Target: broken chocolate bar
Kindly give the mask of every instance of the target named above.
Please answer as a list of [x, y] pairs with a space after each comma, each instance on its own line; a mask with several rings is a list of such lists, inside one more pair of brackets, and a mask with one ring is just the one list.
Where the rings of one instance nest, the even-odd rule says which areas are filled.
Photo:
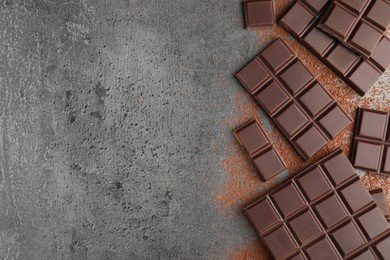
[[387, 259], [390, 255], [390, 226], [380, 210], [366, 189], [343, 152], [339, 149], [330, 155], [311, 166], [293, 178], [287, 181], [258, 200], [245, 208], [245, 212], [265, 245], [276, 259], [314, 259], [318, 260], [337, 259]]
[[390, 138], [389, 113], [387, 112], [376, 110], [360, 108], [357, 113], [357, 118], [355, 128], [355, 133], [351, 155], [351, 160], [355, 168], [383, 174], [390, 174]]
[[251, 159], [262, 181], [266, 181], [285, 170], [286, 168], [285, 164], [281, 158], [279, 154], [274, 148], [269, 139], [267, 135], [259, 123], [256, 119], [253, 119], [239, 127], [232, 132], [236, 138], [243, 147], [245, 151]]
[[[378, 44], [385, 37], [385, 32], [390, 23], [390, 2], [386, 0], [362, 0], [358, 1], [344, 0], [332, 0], [332, 4], [328, 8], [320, 22], [318, 27], [332, 35], [347, 46], [358, 53], [367, 58], [369, 58]], [[382, 54], [387, 55], [390, 51], [390, 45], [388, 45], [387, 50]]]
[[312, 156], [317, 152], [346, 127], [352, 120], [339, 106], [330, 95], [317, 81], [283, 42], [281, 39], [277, 39], [268, 45], [259, 55], [240, 70], [235, 76], [268, 114], [302, 157], [306, 160]]
[[356, 91], [359, 95], [363, 96], [375, 83], [390, 65], [390, 55], [388, 55], [390, 47], [390, 41], [387, 37], [383, 37], [374, 49], [369, 58], [365, 60], [361, 56], [349, 49], [339, 42], [336, 38], [329, 35], [316, 27], [320, 16], [323, 11], [331, 0], [297, 0], [286, 14], [282, 17], [281, 22], [282, 26], [287, 30], [319, 59], [332, 69], [337, 75]]

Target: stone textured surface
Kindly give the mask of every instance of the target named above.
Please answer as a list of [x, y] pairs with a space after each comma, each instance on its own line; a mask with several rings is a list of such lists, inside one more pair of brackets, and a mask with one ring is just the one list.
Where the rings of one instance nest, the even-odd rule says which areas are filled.
[[[242, 91], [231, 74], [258, 51], [256, 32], [249, 33], [242, 28], [241, 5], [236, 1], [152, 1], [54, 0], [5, 0], [0, 3], [0, 227], [0, 259], [101, 259], [202, 258], [219, 256], [223, 250], [237, 243], [245, 233], [238, 226], [225, 221], [226, 216], [219, 214], [212, 203], [213, 185], [219, 181], [220, 163], [225, 139], [217, 135], [218, 128], [217, 121], [229, 115], [232, 97], [228, 91]], [[222, 89], [224, 81], [229, 83], [229, 88]]]
[[[264, 188], [260, 185], [246, 182], [250, 173], [258, 180], [231, 134], [232, 128], [248, 119], [257, 113], [270, 133], [277, 131], [231, 75], [240, 68], [274, 37], [282, 36], [295, 46], [296, 42], [279, 28], [256, 32], [243, 30], [241, 1], [117, 0], [3, 0], [0, 6], [0, 259], [210, 259], [264, 257], [258, 238], [241, 212], [241, 207], [248, 202], [248, 192], [255, 198]], [[389, 90], [383, 87], [366, 99], [373, 100], [389, 111]], [[344, 109], [350, 102], [364, 104], [352, 91], [346, 98], [339, 94], [338, 101], [344, 101]], [[327, 87], [341, 84], [335, 76], [320, 76]], [[278, 16], [291, 0], [276, 0]], [[229, 162], [232, 144], [239, 163], [237, 168]], [[325, 68], [309, 57], [306, 63], [314, 70]], [[272, 136], [278, 147], [288, 147], [281, 136]], [[233, 212], [221, 210], [215, 202], [215, 197], [222, 206], [233, 207]], [[388, 72], [380, 84], [388, 84], [390, 76]], [[291, 168], [295, 165], [286, 156], [286, 152], [281, 149]], [[246, 176], [237, 175], [231, 180], [230, 172], [241, 173]], [[301, 58], [304, 51], [301, 47], [296, 49]], [[288, 176], [285, 172], [277, 182]]]

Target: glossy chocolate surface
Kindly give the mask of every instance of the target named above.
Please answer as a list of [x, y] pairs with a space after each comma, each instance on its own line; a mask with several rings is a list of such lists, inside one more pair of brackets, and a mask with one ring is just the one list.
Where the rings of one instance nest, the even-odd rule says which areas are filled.
[[[329, 35], [317, 27], [321, 13], [327, 7], [331, 0], [324, 1], [312, 0], [297, 0], [282, 18], [281, 21], [282, 26], [288, 30], [291, 34], [323, 62], [333, 70], [336, 74], [353, 88], [358, 94], [363, 96], [374, 84], [390, 65], [390, 55], [388, 55], [390, 48], [390, 41], [387, 37], [382, 37], [379, 42], [373, 49], [369, 56], [364, 57], [347, 48], [334, 37]], [[357, 3], [355, 8], [360, 9]], [[343, 18], [347, 19], [347, 16]]]
[[275, 259], [371, 259], [383, 259], [390, 256], [390, 226], [380, 210], [360, 180], [347, 158], [340, 149], [316, 163], [245, 208], [245, 212], [254, 226], [260, 237]]
[[274, 27], [276, 22], [275, 17], [275, 13], [274, 0], [248, 0], [243, 2], [245, 21], [245, 29], [255, 29], [267, 27]]
[[351, 118], [345, 113], [329, 94], [317, 81], [302, 64], [280, 38], [271, 43], [254, 59], [245, 66], [235, 75], [240, 82], [268, 114], [298, 152], [305, 159], [310, 158], [338, 134], [351, 122]]
[[355, 128], [355, 135], [354, 137], [351, 155], [351, 160], [355, 168], [383, 174], [390, 174], [390, 138], [389, 113], [387, 112], [376, 110], [359, 108], [357, 114], [357, 118]]
[[[332, 3], [327, 10], [318, 26], [323, 30], [334, 36], [350, 48], [367, 58], [370, 57], [376, 47], [383, 38], [386, 38], [385, 32], [390, 23], [390, 2], [386, 0], [353, 0], [333, 0]], [[387, 49], [383, 51], [384, 56], [390, 52], [390, 45], [387, 45]]]
[[279, 154], [270, 142], [269, 138], [257, 120], [253, 119], [245, 123], [233, 131], [234, 135], [252, 161], [262, 181], [266, 181], [285, 170], [286, 168], [285, 164], [281, 158]]

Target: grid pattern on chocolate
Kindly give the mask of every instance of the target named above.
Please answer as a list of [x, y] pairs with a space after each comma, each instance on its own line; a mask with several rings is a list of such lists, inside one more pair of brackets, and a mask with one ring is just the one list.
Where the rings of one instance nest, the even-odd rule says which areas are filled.
[[359, 108], [357, 114], [357, 118], [355, 128], [355, 132], [351, 156], [351, 160], [355, 168], [383, 174], [390, 174], [390, 122], [389, 124], [390, 113], [383, 111]]
[[346, 127], [352, 120], [340, 107], [337, 103], [330, 95], [317, 81], [302, 64], [280, 38], [271, 43], [254, 59], [245, 66], [235, 75], [242, 84], [268, 114], [298, 152], [305, 159], [310, 158]]
[[[385, 55], [390, 48], [390, 40], [384, 36], [379, 44], [374, 49], [370, 57], [366, 60], [361, 56], [347, 48], [334, 37], [329, 35], [316, 27], [318, 23], [321, 13], [330, 2], [330, 0], [322, 1], [322, 5], [318, 5], [318, 1], [312, 0], [298, 0], [292, 6], [286, 14], [282, 17], [281, 22], [282, 26], [287, 30], [300, 42], [314, 54], [318, 58], [333, 70], [338, 76], [352, 87], [359, 95], [363, 96], [375, 83], [390, 65], [390, 55]], [[313, 8], [315, 5], [317, 9]]]
[[280, 155], [270, 142], [269, 138], [266, 133], [261, 126], [257, 119], [253, 119], [236, 128], [233, 132], [233, 134], [244, 149], [246, 153], [252, 161], [256, 169], [258, 174], [262, 181], [266, 181], [272, 178], [286, 169], [286, 166]]
[[[265, 245], [276, 259], [289, 259], [300, 256], [309, 259], [358, 259], [370, 254], [380, 259], [381, 256], [389, 256], [386, 245], [390, 237], [390, 226], [355, 172], [352, 166], [342, 151], [339, 149], [281, 185], [250, 205], [245, 208], [245, 212]], [[275, 242], [277, 238], [279, 242]]]
[[245, 19], [245, 29], [256, 29], [261, 28], [274, 27], [276, 23], [275, 13], [274, 0], [247, 0], [243, 2], [244, 13]]
[[[390, 2], [386, 0], [364, 0], [360, 1], [340, 0], [332, 0], [332, 4], [328, 8], [326, 12], [318, 25], [323, 30], [334, 36], [346, 45], [355, 51], [368, 58], [383, 37], [386, 37], [385, 32], [390, 23]], [[390, 45], [388, 51], [384, 53], [390, 52]]]

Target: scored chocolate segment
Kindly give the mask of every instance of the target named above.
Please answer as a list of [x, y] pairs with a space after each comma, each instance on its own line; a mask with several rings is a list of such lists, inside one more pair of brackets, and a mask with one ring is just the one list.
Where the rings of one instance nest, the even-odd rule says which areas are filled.
[[[367, 58], [369, 58], [382, 38], [386, 38], [385, 32], [390, 23], [390, 2], [386, 0], [367, 0], [363, 1], [339, 0], [332, 0], [332, 4], [330, 6], [318, 26], [325, 31], [336, 37], [350, 48]], [[390, 46], [384, 54], [385, 55], [390, 50]]]
[[238, 72], [235, 75], [247, 90], [268, 114], [298, 152], [304, 159], [308, 159], [316, 153], [338, 134], [351, 122], [351, 118], [343, 111], [331, 96], [317, 81], [283, 42], [281, 39], [277, 39], [267, 46], [255, 59], [251, 61]]
[[340, 223], [345, 220], [348, 219], [349, 216], [347, 211], [343, 205], [340, 198], [335, 194], [314, 206], [315, 213], [316, 211], [319, 216], [320, 221], [321, 220], [324, 227], [324, 228], [329, 229]]
[[388, 237], [382, 241], [378, 243], [378, 244], [374, 246], [375, 251], [380, 257], [380, 259], [387, 259], [390, 254], [390, 238]]
[[305, 258], [304, 255], [300, 253], [296, 255], [289, 259], [292, 260], [306, 260], [306, 256]]
[[[364, 57], [345, 47], [334, 37], [329, 35], [316, 27], [322, 12], [332, 0], [324, 0], [320, 1], [314, 0], [297, 0], [282, 18], [281, 21], [282, 26], [286, 29], [299, 41], [323, 62], [333, 70], [338, 76], [352, 87], [358, 94], [363, 96], [375, 83], [390, 65], [390, 55], [386, 54], [390, 52], [390, 40], [386, 37], [378, 38], [379, 43], [374, 46], [370, 55]], [[351, 30], [351, 24], [356, 24], [363, 29], [354, 35], [356, 41], [361, 41], [363, 46], [371, 44], [372, 38], [365, 36], [366, 25], [360, 25], [349, 11], [339, 19], [346, 20], [342, 33]], [[343, 2], [348, 2], [355, 12], [366, 6], [366, 0], [362, 5], [356, 0], [345, 1]], [[339, 11], [344, 12], [346, 8], [342, 7]]]
[[279, 258], [284, 255], [287, 254], [297, 248], [296, 242], [286, 228], [286, 227], [282, 226], [273, 232], [265, 236], [264, 237], [265, 242], [266, 241], [269, 246], [271, 251], [272, 251], [275, 258]]
[[378, 207], [382, 212], [382, 213], [388, 221], [389, 219], [389, 212], [387, 207], [387, 203], [385, 197], [385, 195], [382, 189], [374, 189], [376, 190], [372, 190], [369, 192], [372, 197], [376, 203]]
[[340, 106], [334, 105], [327, 111], [329, 112], [325, 114], [319, 117], [318, 117], [317, 121], [316, 121], [319, 127], [332, 138], [333, 138], [339, 134], [344, 128], [343, 126], [348, 125], [350, 122], [350, 118], [345, 116], [345, 112], [341, 110]]
[[363, 231], [365, 232], [367, 237], [371, 239], [379, 235], [384, 232], [388, 229], [388, 223], [386, 219], [379, 217], [379, 216], [383, 215], [381, 211], [378, 207], [376, 207], [357, 218], [357, 222], [363, 227]]
[[260, 237], [275, 259], [371, 259], [385, 259], [390, 256], [390, 227], [384, 216], [352, 168], [351, 164], [340, 149], [339, 149], [303, 171], [245, 208], [245, 212], [257, 231]]
[[289, 224], [291, 228], [296, 235], [300, 243], [304, 243], [314, 237], [322, 233], [322, 228], [319, 224], [315, 217], [314, 213], [312, 213], [310, 209], [290, 221]]
[[243, 2], [245, 19], [245, 25], [246, 29], [255, 29], [267, 27], [274, 27], [276, 22], [275, 15], [274, 0], [248, 0]]
[[357, 114], [357, 118], [355, 128], [355, 133], [352, 147], [351, 160], [355, 168], [357, 168], [383, 174], [390, 174], [390, 154], [389, 152], [390, 142], [389, 138], [390, 134], [389, 113], [384, 111], [359, 108]]
[[279, 154], [273, 147], [267, 135], [260, 125], [256, 119], [253, 119], [234, 130], [233, 133], [236, 138], [243, 147], [245, 151], [251, 159], [260, 177], [264, 182], [272, 178], [286, 169], [285, 163], [284, 163]]
[[322, 195], [332, 190], [332, 186], [327, 179], [320, 167], [316, 167], [311, 171], [301, 177], [297, 178], [297, 183], [300, 187], [303, 192], [303, 193], [308, 201], [313, 201], [318, 198]]
[[341, 258], [330, 241], [325, 237], [318, 242], [317, 241], [314, 245], [310, 246], [305, 250], [310, 260], [311, 259], [321, 260], [334, 259], [339, 259]]
[[268, 80], [270, 79], [270, 75], [267, 73], [266, 69], [262, 66], [260, 62], [256, 60], [251, 61], [253, 62], [248, 63], [246, 67], [241, 70], [239, 75], [235, 75], [238, 79], [247, 90], [248, 92], [252, 93], [256, 90], [258, 86], [264, 83]]
[[341, 189], [340, 193], [342, 198], [346, 203], [347, 206], [350, 211], [350, 213], [356, 212], [360, 209], [371, 203], [373, 199], [372, 198], [366, 190], [364, 186], [361, 181], [355, 181], [350, 185], [342, 189]]
[[372, 252], [371, 250], [368, 250], [358, 256], [353, 259], [355, 260], [376, 260], [375, 256]]
[[[283, 67], [291, 62], [295, 57], [293, 53], [291, 51], [283, 42], [279, 37], [278, 39], [269, 44], [260, 54], [259, 56], [262, 57], [272, 70], [274, 72], [278, 72]], [[240, 73], [239, 71], [238, 76]]]
[[[331, 236], [339, 250], [339, 251], [343, 257], [349, 254], [354, 250], [358, 249], [360, 247], [365, 244], [365, 240], [364, 239], [353, 222], [350, 222], [346, 224], [346, 225], [339, 228], [332, 232], [331, 231]], [[388, 226], [387, 224], [387, 228], [389, 228]]]
[[257, 232], [262, 233], [263, 233], [268, 229], [280, 223], [281, 223], [281, 219], [277, 213], [276, 209], [272, 206], [271, 202], [267, 199], [260, 202], [256, 205], [247, 210], [247, 214], [248, 214], [253, 217], [252, 221], [256, 228]]
[[325, 107], [332, 102], [332, 97], [317, 83], [308, 89], [298, 97], [298, 101], [303, 105], [312, 117], [313, 117], [317, 115], [321, 112], [322, 108]]
[[376, 47], [371, 55], [370, 60], [372, 62], [382, 71], [386, 70], [386, 69], [390, 63], [390, 55], [384, 55], [384, 54], [389, 52], [390, 40], [389, 38], [385, 37], [383, 37], [379, 44]]

